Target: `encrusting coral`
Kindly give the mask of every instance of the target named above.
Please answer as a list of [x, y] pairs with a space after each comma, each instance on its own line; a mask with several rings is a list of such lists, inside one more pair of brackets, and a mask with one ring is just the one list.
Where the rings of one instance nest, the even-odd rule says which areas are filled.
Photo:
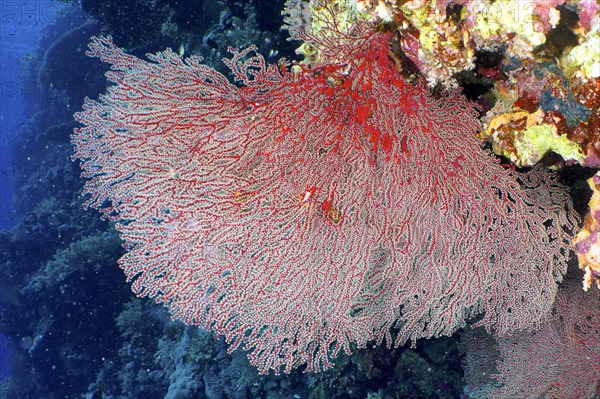
[[590, 211], [585, 219], [583, 229], [575, 236], [574, 245], [576, 246], [579, 263], [580, 268], [585, 271], [584, 284], [584, 289], [587, 290], [591, 287], [593, 280], [600, 290], [600, 172], [588, 179], [588, 183], [593, 192], [589, 205]]

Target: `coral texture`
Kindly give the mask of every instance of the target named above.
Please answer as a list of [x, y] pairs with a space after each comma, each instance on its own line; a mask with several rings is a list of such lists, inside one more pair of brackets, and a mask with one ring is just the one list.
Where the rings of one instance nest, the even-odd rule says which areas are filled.
[[[539, 331], [518, 333], [513, 335], [499, 338], [495, 340], [476, 331], [468, 334], [464, 343], [467, 350], [465, 369], [469, 371], [466, 376], [470, 389], [482, 389], [486, 392], [485, 397], [493, 399], [521, 398], [525, 399], [546, 398], [575, 399], [588, 399], [597, 398], [600, 391], [600, 290], [594, 290], [587, 292], [582, 291], [577, 279], [570, 278], [560, 287], [552, 313]], [[490, 367], [490, 360], [496, 357], [496, 368]], [[489, 386], [490, 378], [497, 382]]]
[[285, 370], [302, 365], [315, 372], [328, 367], [340, 349], [350, 353], [352, 343], [362, 348], [370, 341], [397, 345], [416, 339], [454, 333], [470, 316], [485, 312], [479, 323], [500, 333], [534, 326], [550, 310], [559, 281], [565, 271], [574, 219], [565, 191], [552, 177], [538, 171], [524, 176], [504, 169], [482, 149], [475, 135], [478, 125], [473, 105], [457, 94], [433, 98], [424, 85], [411, 86], [399, 74], [387, 55], [389, 35], [375, 33], [369, 25], [358, 25], [341, 40], [333, 40], [335, 26], [324, 42], [304, 36], [343, 62], [294, 68], [294, 72], [267, 63], [250, 48], [226, 61], [240, 85], [235, 85], [193, 56], [184, 60], [169, 50], [149, 56], [149, 62], [124, 53], [108, 38], [94, 38], [88, 54], [112, 65], [106, 77], [115, 84], [97, 101], [86, 99], [83, 111], [74, 115], [81, 124], [72, 137], [76, 159], [81, 159], [88, 206], [100, 209], [105, 217], [115, 221], [128, 253], [119, 261], [136, 293], [167, 305], [174, 317], [209, 328], [226, 337], [231, 349], [241, 346], [261, 372]]
[[598, 172], [588, 180], [588, 184], [592, 191], [592, 196], [589, 202], [589, 212], [584, 221], [584, 226], [575, 237], [574, 242], [579, 263], [579, 267], [585, 271], [583, 286], [586, 291], [592, 286], [592, 282], [595, 282], [597, 287], [600, 289], [600, 172]]

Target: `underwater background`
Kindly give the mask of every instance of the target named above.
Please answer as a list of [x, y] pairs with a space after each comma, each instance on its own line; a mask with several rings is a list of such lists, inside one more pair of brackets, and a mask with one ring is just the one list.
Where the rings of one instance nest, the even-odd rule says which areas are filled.
[[[227, 47], [244, 48], [252, 44], [273, 64], [283, 56], [290, 60], [299, 58], [294, 52], [300, 43], [288, 40], [287, 31], [282, 31], [284, 0], [258, 0], [248, 1], [90, 0], [57, 2], [42, 0], [0, 1], [1, 96], [0, 137], [0, 399], [52, 398], [167, 398], [171, 399], [204, 398], [214, 399], [279, 398], [309, 399], [326, 398], [486, 398], [485, 389], [475, 393], [465, 384], [460, 343], [462, 330], [449, 337], [435, 338], [391, 349], [377, 345], [338, 355], [333, 368], [313, 375], [297, 369], [286, 375], [259, 375], [240, 348], [228, 355], [226, 343], [212, 333], [171, 319], [165, 307], [135, 296], [116, 263], [125, 251], [113, 225], [101, 219], [95, 210], [84, 209], [79, 165], [71, 160], [73, 149], [68, 138], [79, 125], [73, 118], [86, 96], [95, 99], [106, 90], [106, 65], [85, 55], [91, 36], [110, 33], [115, 43], [139, 57], [169, 48], [181, 55], [202, 55], [206, 64], [227, 75], [228, 71], [221, 59], [227, 55]], [[567, 167], [560, 172], [562, 182], [568, 185], [577, 211], [583, 215], [591, 194], [584, 182], [594, 171]], [[463, 88], [469, 94], [485, 89], [483, 83], [464, 83]], [[572, 269], [577, 271], [576, 259], [572, 259]]]

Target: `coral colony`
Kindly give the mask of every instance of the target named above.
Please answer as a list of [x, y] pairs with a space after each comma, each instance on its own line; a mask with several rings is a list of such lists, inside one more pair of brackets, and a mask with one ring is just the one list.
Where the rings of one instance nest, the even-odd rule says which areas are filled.
[[[470, 1], [426, 2], [288, 1], [288, 27], [293, 38], [303, 40], [304, 63], [271, 65], [253, 48], [232, 51], [232, 58], [224, 60], [236, 81], [232, 82], [194, 56], [184, 59], [170, 50], [148, 55], [148, 61], [127, 54], [108, 37], [94, 37], [88, 54], [112, 66], [106, 77], [114, 83], [98, 101], [86, 99], [83, 111], [74, 116], [83, 125], [72, 135], [76, 159], [81, 160], [87, 203], [116, 224], [128, 252], [119, 260], [135, 293], [166, 305], [175, 318], [204, 327], [226, 337], [231, 350], [241, 346], [261, 373], [287, 371], [300, 366], [315, 372], [331, 367], [336, 354], [373, 342], [390, 346], [453, 333], [478, 315], [477, 324], [502, 337], [519, 330], [538, 328], [550, 313], [570, 255], [572, 235], [578, 222], [565, 190], [552, 175], [538, 168], [525, 174], [510, 170], [481, 148], [479, 109], [454, 89], [449, 76], [472, 63], [473, 40], [500, 39], [505, 27], [498, 25], [484, 37]], [[539, 41], [557, 16], [556, 8], [551, 7], [541, 24], [514, 33]], [[468, 21], [458, 37], [444, 12], [451, 3], [463, 7]], [[432, 95], [427, 84], [443, 79], [447, 94]], [[422, 80], [403, 67], [408, 60], [426, 77]], [[390, 50], [400, 31], [403, 56]], [[431, 43], [422, 34], [425, 28], [436, 31]], [[488, 133], [498, 126], [491, 122], [483, 127]], [[429, 62], [444, 50], [442, 62]], [[525, 48], [537, 44], [518, 41]]]

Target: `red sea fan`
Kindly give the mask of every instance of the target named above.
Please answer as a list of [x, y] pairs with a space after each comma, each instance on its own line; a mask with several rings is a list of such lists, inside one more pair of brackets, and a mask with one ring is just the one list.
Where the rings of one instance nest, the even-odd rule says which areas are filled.
[[193, 56], [184, 60], [169, 50], [149, 56], [149, 62], [124, 53], [109, 38], [94, 38], [88, 54], [112, 65], [107, 79], [115, 83], [99, 101], [87, 100], [75, 117], [83, 126], [74, 132], [75, 159], [81, 159], [88, 205], [100, 209], [104, 216], [115, 221], [128, 253], [119, 261], [136, 293], [166, 305], [175, 318], [205, 327], [225, 336], [232, 349], [241, 346], [261, 372], [304, 365], [315, 372], [328, 367], [340, 349], [350, 353], [351, 343], [363, 348], [369, 340], [399, 345], [409, 340], [452, 333], [473, 315], [485, 312], [480, 324], [502, 333], [534, 325], [551, 309], [557, 282], [564, 273], [573, 218], [567, 195], [552, 178], [537, 172], [526, 176], [505, 170], [488, 154], [483, 152], [475, 136], [478, 123], [473, 105], [457, 94], [435, 99], [421, 86], [412, 86], [399, 75], [387, 54], [388, 34], [373, 34], [355, 38], [351, 58], [344, 48], [337, 52], [340, 62], [289, 71], [269, 64], [251, 49], [236, 53], [227, 63], [242, 87], [237, 86]]

